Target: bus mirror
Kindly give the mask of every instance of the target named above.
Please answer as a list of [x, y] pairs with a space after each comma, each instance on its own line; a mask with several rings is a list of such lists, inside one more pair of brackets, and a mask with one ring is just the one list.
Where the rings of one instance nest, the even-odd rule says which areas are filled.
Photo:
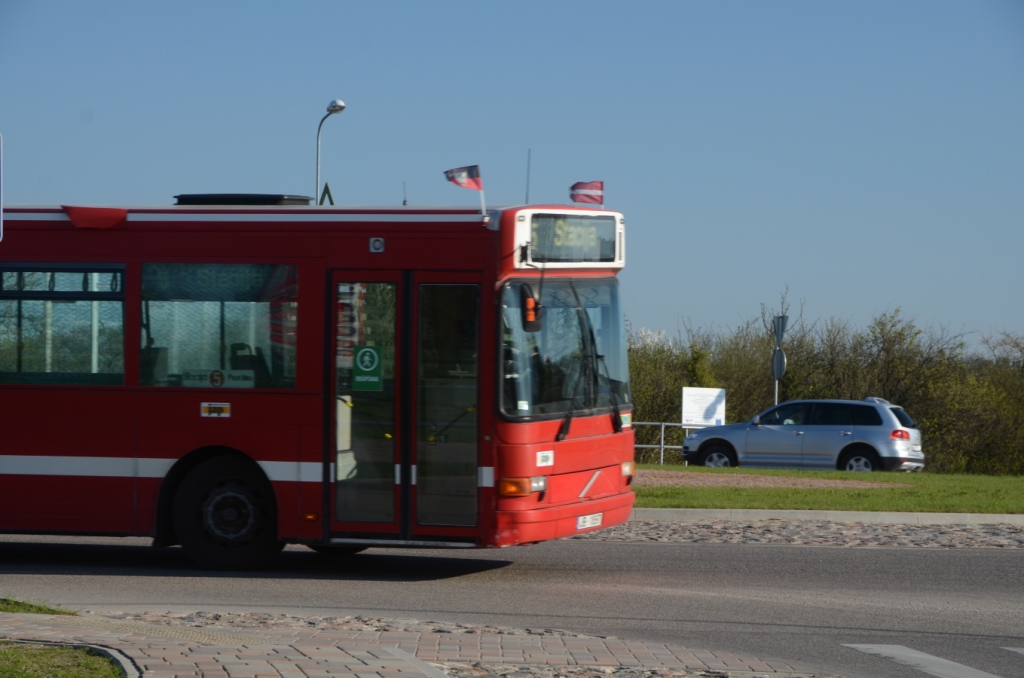
[[530, 285], [524, 283], [521, 286], [521, 291], [522, 301], [521, 305], [522, 311], [522, 323], [524, 331], [529, 332], [536, 332], [541, 330], [542, 326], [542, 306], [536, 298]]

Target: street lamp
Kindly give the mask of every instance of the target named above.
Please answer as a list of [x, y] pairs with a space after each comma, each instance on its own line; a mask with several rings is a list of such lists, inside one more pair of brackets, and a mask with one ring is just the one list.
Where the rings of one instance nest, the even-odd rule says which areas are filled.
[[317, 139], [316, 168], [316, 185], [314, 193], [314, 205], [319, 204], [320, 148], [320, 136], [323, 123], [329, 117], [334, 114], [339, 113], [346, 108], [345, 103], [339, 99], [330, 102], [327, 108], [327, 113], [321, 120], [318, 128]]

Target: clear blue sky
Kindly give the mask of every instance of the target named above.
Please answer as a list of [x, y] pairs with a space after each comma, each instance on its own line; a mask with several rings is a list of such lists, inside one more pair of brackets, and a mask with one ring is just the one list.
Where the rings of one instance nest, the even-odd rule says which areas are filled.
[[605, 180], [608, 206], [627, 214], [628, 259], [622, 278], [628, 318], [634, 326], [677, 332], [683, 318], [698, 326], [730, 327], [774, 304], [785, 287], [811, 320], [835, 315], [863, 327], [879, 312], [898, 307], [919, 323], [982, 332], [1024, 329], [1024, 2], [922, 2], [311, 2], [271, 4], [252, 2], [0, 2], [0, 132], [4, 137], [6, 204], [169, 204], [181, 192], [287, 192], [309, 195], [315, 182], [315, 129], [329, 100], [342, 97], [349, 108], [324, 125], [321, 172], [340, 204], [399, 204], [406, 181], [410, 204], [476, 204], [477, 195], [444, 182], [443, 169], [479, 163], [489, 204], [523, 202], [527, 148], [534, 149], [530, 201], [568, 202], [568, 187], [577, 180]]

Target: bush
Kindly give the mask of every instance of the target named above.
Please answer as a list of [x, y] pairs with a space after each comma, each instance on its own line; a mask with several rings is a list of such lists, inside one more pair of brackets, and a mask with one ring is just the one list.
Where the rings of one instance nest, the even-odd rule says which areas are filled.
[[[864, 330], [856, 330], [843, 321], [833, 319], [814, 325], [806, 324], [800, 313], [786, 335], [787, 373], [779, 385], [779, 401], [807, 398], [861, 399], [876, 395], [904, 407], [917, 420], [922, 433], [929, 471], [949, 473], [1024, 474], [1024, 337], [1006, 333], [981, 340], [985, 353], [968, 354], [962, 335], [918, 328], [898, 310], [881, 314]], [[728, 391], [727, 422], [744, 421], [774, 404], [774, 386], [770, 366], [774, 344], [769, 315], [763, 307], [761, 317], [731, 330], [685, 329], [685, 336], [673, 339], [645, 330], [629, 331], [629, 353], [635, 422], [679, 422], [682, 386], [723, 387]], [[656, 426], [636, 429], [637, 443], [657, 444], [659, 432]], [[666, 445], [680, 445], [681, 429], [666, 429]], [[656, 460], [657, 450], [638, 450], [638, 461]]]

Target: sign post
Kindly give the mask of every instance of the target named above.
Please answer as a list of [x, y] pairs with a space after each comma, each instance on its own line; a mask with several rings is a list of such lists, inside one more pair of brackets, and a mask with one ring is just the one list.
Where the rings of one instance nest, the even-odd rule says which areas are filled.
[[775, 338], [776, 347], [772, 361], [772, 371], [775, 382], [774, 387], [774, 399], [776, 406], [778, 403], [778, 383], [784, 376], [786, 371], [787, 363], [785, 354], [781, 347], [783, 336], [786, 330], [788, 319], [788, 315], [781, 315], [773, 317], [773, 327]]

